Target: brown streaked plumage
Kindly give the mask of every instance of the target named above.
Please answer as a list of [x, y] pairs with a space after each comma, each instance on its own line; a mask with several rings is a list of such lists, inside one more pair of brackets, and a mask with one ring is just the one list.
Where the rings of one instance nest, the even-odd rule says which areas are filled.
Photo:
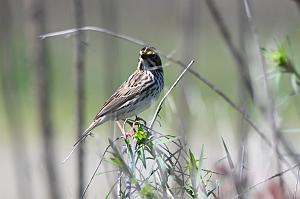
[[134, 72], [115, 92], [104, 104], [103, 106], [95, 117], [94, 120], [88, 128], [84, 132], [77, 142], [73, 145], [76, 146], [87, 137], [94, 128], [102, 124], [107, 121], [112, 120], [120, 120], [128, 118], [138, 114], [142, 112], [150, 106], [152, 102], [157, 99], [164, 85], [164, 78], [161, 60], [159, 56], [154, 47], [144, 47], [139, 51], [140, 56], [137, 68]]

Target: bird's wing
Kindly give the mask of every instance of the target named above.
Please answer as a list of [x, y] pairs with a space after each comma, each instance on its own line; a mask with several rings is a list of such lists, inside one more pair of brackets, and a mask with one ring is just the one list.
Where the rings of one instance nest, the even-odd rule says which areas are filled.
[[144, 84], [140, 84], [136, 83], [141, 81], [139, 80], [143, 80], [146, 81], [150, 77], [143, 75], [145, 74], [141, 71], [135, 71], [129, 78], [129, 79], [122, 84], [110, 98], [106, 101], [101, 109], [95, 117], [94, 120], [96, 120], [108, 113], [112, 113], [116, 111], [120, 107], [128, 101], [134, 98], [142, 92], [142, 90], [147, 89]]

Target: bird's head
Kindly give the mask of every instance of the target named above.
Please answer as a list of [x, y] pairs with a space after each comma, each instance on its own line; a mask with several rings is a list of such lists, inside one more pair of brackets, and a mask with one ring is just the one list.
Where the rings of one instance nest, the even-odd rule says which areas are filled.
[[161, 60], [159, 55], [154, 47], [145, 47], [141, 49], [139, 53], [140, 54], [138, 68], [140, 70], [162, 70], [162, 65]]

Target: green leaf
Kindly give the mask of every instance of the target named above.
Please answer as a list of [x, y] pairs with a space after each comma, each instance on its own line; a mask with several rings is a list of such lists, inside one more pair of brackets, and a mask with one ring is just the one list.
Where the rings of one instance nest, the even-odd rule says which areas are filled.
[[297, 78], [295, 74], [292, 74], [291, 79], [291, 85], [293, 89], [293, 90], [295, 93], [296, 94], [300, 93], [299, 92], [299, 87]]
[[204, 145], [202, 145], [201, 152], [198, 162], [197, 169], [197, 178], [200, 179], [201, 178], [202, 170], [202, 166], [204, 158]]
[[259, 49], [261, 50], [261, 51], [264, 56], [268, 53], [268, 50], [265, 48], [263, 47]]
[[149, 137], [149, 135], [147, 131], [146, 131], [141, 127], [140, 126], [135, 134], [135, 138], [138, 146], [139, 145], [144, 144], [145, 142]]
[[191, 186], [194, 192], [198, 194], [198, 190], [200, 185], [200, 181], [202, 178], [201, 173], [202, 175], [202, 170], [201, 170], [204, 158], [204, 146], [202, 145], [201, 151], [199, 159], [200, 160], [196, 160], [194, 155], [190, 149], [189, 152], [189, 157], [190, 157], [188, 165], [189, 171], [190, 176]]
[[224, 137], [221, 137], [222, 141], [226, 154], [227, 159], [229, 166], [232, 170], [234, 169], [234, 165], [230, 154], [226, 144], [223, 138]]
[[142, 189], [141, 188], [140, 195], [141, 197], [147, 199], [156, 199], [158, 198], [155, 194], [151, 186], [146, 182]]
[[280, 71], [278, 74], [277, 72], [274, 76], [274, 82], [277, 87], [278, 87], [282, 76], [282, 74]]
[[167, 183], [168, 179], [168, 167], [165, 161], [159, 156], [156, 157], [156, 158], [158, 165], [160, 169], [159, 169], [161, 177], [161, 183], [164, 187]]
[[112, 154], [113, 158], [112, 156], [110, 159], [113, 165], [120, 169], [121, 170], [128, 174], [130, 173], [129, 170], [129, 169], [125, 163], [125, 162], [120, 154], [120, 153], [117, 148], [114, 144], [112, 140], [110, 139], [109, 138], [109, 142], [112, 149], [113, 150]]
[[[154, 145], [155, 144], [157, 143], [158, 144], [162, 144], [160, 145], [165, 144], [170, 143], [170, 142], [178, 140], [178, 138], [176, 137], [172, 137], [168, 138], [166, 137], [162, 137], [162, 138], [156, 139], [153, 140]], [[166, 139], [161, 139], [164, 138]]]
[[287, 53], [283, 47], [280, 47], [277, 51], [273, 51], [271, 55], [273, 56], [271, 57], [273, 62], [277, 65], [281, 67], [286, 67], [289, 63], [289, 59]]
[[127, 150], [129, 153], [131, 157], [133, 157], [132, 144], [130, 143], [130, 139], [125, 139], [126, 146]]
[[201, 152], [198, 165], [199, 170], [201, 170], [203, 161], [204, 159], [204, 145], [202, 145]]
[[196, 160], [193, 153], [192, 153], [190, 149], [189, 150], [190, 158], [191, 168], [197, 169]]
[[143, 165], [146, 170], [146, 164], [145, 151], [145, 147], [143, 146], [141, 146], [138, 150], [139, 157], [142, 162]]
[[189, 170], [191, 182], [192, 186], [194, 190], [195, 191], [196, 191], [197, 183], [197, 169], [198, 169], [196, 160], [193, 153], [192, 153], [190, 149], [189, 150], [189, 154], [190, 158], [189, 163]]
[[113, 165], [122, 170], [124, 167], [124, 163], [122, 159], [118, 157], [114, 156], [115, 157], [111, 157], [110, 159]]
[[191, 185], [187, 185], [183, 187], [185, 188], [184, 189], [188, 195], [192, 198], [198, 198], [197, 192], [196, 194], [192, 186]]

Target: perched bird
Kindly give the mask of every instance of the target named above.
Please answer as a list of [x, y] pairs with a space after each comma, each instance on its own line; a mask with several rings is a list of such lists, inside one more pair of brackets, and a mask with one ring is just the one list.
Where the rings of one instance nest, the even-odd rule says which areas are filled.
[[75, 146], [77, 145], [87, 137], [94, 128], [102, 124], [107, 121], [112, 120], [114, 121], [123, 120], [130, 117], [135, 116], [142, 112], [146, 109], [157, 99], [163, 88], [164, 84], [164, 76], [163, 72], [162, 63], [159, 55], [154, 47], [145, 47], [140, 50], [139, 55], [139, 59], [138, 63], [137, 68], [134, 72], [115, 92], [104, 104], [88, 128], [87, 128], [79, 139], [74, 145]]

